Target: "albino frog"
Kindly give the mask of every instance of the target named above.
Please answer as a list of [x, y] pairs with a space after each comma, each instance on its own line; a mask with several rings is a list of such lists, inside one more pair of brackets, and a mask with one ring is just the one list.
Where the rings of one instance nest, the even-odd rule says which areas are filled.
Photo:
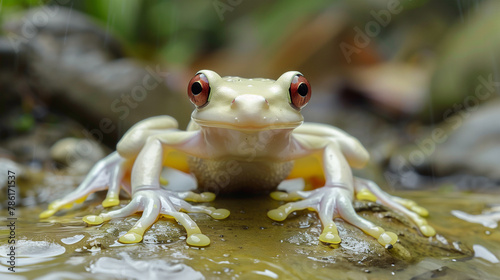
[[[376, 239], [382, 245], [389, 248], [398, 240], [396, 233], [389, 232], [362, 218], [355, 211], [351, 202], [355, 199], [375, 201], [405, 215], [415, 223], [423, 235], [432, 237], [436, 233], [423, 217], [429, 213], [412, 201], [392, 196], [384, 192], [373, 182], [352, 176], [351, 168], [362, 168], [369, 159], [369, 155], [360, 142], [340, 129], [327, 125], [314, 123], [304, 123], [301, 111], [311, 97], [311, 86], [301, 73], [294, 71], [286, 72], [276, 80], [258, 78], [222, 77], [210, 70], [201, 70], [193, 77], [188, 86], [188, 95], [195, 108], [186, 131], [179, 130], [176, 120], [169, 116], [152, 117], [134, 125], [117, 144], [117, 151], [98, 162], [77, 189], [65, 197], [50, 204], [47, 210], [40, 214], [41, 218], [49, 217], [60, 209], [83, 201], [90, 193], [107, 189], [107, 197], [102, 203], [104, 207], [119, 205], [119, 192], [122, 187], [133, 199], [123, 208], [98, 215], [85, 216], [82, 220], [91, 225], [97, 225], [115, 218], [123, 218], [142, 211], [142, 216], [128, 232], [118, 239], [123, 243], [136, 243], [141, 241], [146, 230], [161, 216], [171, 217], [178, 221], [187, 231], [187, 244], [194, 246], [208, 246], [210, 240], [186, 213], [204, 212], [216, 219], [225, 219], [229, 214], [228, 210], [202, 206], [194, 206], [185, 201], [204, 202], [212, 201], [217, 193], [267, 192], [275, 190], [284, 181], [301, 177], [311, 190], [271, 193], [272, 198], [289, 202], [267, 213], [270, 219], [283, 221], [293, 211], [307, 209], [317, 212], [324, 228], [319, 238], [323, 243], [336, 244], [342, 242], [333, 219], [342, 218]], [[200, 191], [211, 191], [199, 193], [170, 191], [162, 187], [161, 171], [166, 166], [195, 176]]]

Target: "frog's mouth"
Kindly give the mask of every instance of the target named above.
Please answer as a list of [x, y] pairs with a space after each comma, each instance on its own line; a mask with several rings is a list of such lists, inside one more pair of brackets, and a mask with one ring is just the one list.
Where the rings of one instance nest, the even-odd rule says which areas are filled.
[[258, 123], [233, 122], [227, 122], [213, 121], [201, 120], [193, 118], [191, 119], [201, 127], [208, 127], [223, 128], [237, 130], [253, 130], [260, 131], [264, 130], [285, 129], [294, 129], [301, 125], [304, 121], [278, 123], [280, 122], [264, 122], [260, 124]]

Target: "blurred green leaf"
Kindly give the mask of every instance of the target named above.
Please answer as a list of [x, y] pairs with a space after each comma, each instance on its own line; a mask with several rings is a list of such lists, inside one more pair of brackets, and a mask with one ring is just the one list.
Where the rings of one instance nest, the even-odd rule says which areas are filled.
[[23, 114], [14, 120], [12, 127], [13, 126], [17, 131], [21, 132], [25, 132], [28, 131], [35, 126], [35, 121], [32, 115], [30, 114]]
[[121, 37], [129, 41], [136, 41], [137, 35], [135, 32], [137, 26], [144, 26], [137, 20], [139, 19], [142, 6], [145, 1], [135, 0], [129, 0], [125, 1], [119, 0], [110, 0], [106, 1], [98, 0], [86, 0], [84, 8], [87, 13], [92, 15], [100, 20], [105, 26], [106, 30], [111, 31], [117, 34]]
[[326, 0], [298, 1], [280, 0], [282, 1], [277, 1], [272, 4], [262, 5], [260, 11], [256, 11], [256, 15], [258, 27], [262, 41], [271, 43], [281, 38], [284, 33], [292, 31], [293, 29], [283, 27], [290, 26], [290, 23], [300, 23], [301, 21], [306, 19], [321, 11], [321, 9], [329, 6], [336, 1]]

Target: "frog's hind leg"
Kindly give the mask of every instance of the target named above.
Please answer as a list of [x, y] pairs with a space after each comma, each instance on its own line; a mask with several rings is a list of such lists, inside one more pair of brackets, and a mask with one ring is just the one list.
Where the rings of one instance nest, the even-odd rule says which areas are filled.
[[436, 233], [433, 227], [430, 226], [424, 217], [428, 215], [428, 211], [424, 208], [417, 205], [414, 201], [390, 195], [380, 189], [380, 187], [371, 181], [355, 177], [354, 180], [354, 185], [357, 199], [364, 200], [375, 201], [405, 215], [416, 224], [420, 231], [425, 236], [434, 236]]
[[125, 163], [126, 161], [115, 152], [114, 152], [95, 164], [78, 188], [73, 191], [64, 197], [49, 204], [48, 209], [40, 214], [40, 218], [47, 218], [51, 216], [61, 209], [65, 208], [69, 208], [75, 203], [80, 203], [84, 201], [89, 194], [109, 188], [110, 190], [105, 201], [102, 203], [105, 207], [119, 204], [118, 196], [120, 185], [124, 175]]

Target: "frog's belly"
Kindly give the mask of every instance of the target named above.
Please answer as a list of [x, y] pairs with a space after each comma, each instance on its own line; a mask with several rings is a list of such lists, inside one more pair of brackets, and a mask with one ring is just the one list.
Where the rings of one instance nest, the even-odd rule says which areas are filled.
[[199, 191], [209, 191], [217, 194], [222, 193], [251, 193], [268, 192], [274, 190], [288, 175], [292, 169], [293, 165], [293, 161], [285, 162], [259, 161], [217, 160], [204, 159], [193, 157], [189, 157], [188, 162], [191, 173], [196, 177]]

